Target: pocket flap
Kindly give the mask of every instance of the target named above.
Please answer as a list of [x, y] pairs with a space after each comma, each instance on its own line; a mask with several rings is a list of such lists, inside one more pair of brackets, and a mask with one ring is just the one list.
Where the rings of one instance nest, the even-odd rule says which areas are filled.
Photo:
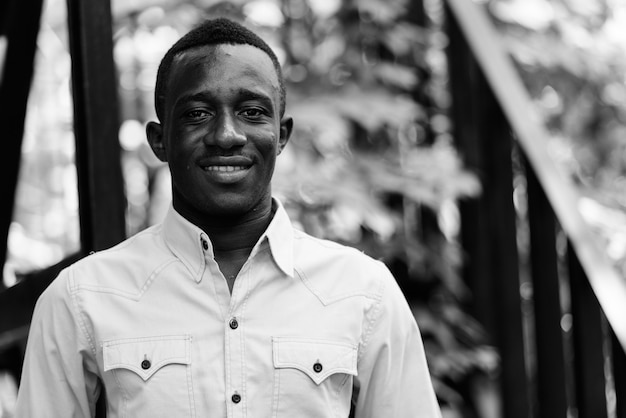
[[146, 382], [156, 371], [168, 364], [190, 364], [190, 350], [191, 336], [183, 335], [181, 336], [164, 336], [111, 340], [103, 343], [103, 355], [104, 371], [122, 368], [129, 370], [137, 374]]
[[357, 349], [356, 345], [332, 341], [305, 338], [283, 337], [273, 337], [273, 360], [275, 368], [292, 368], [302, 371], [318, 385], [329, 376], [336, 373], [342, 373], [357, 376]]

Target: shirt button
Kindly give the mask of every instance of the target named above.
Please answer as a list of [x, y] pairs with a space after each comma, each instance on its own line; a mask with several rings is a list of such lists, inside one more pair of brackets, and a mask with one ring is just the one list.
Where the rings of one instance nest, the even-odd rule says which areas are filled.
[[234, 316], [229, 322], [229, 324], [230, 328], [234, 330], [238, 328], [238, 322], [236, 318]]
[[231, 396], [232, 403], [238, 404], [241, 400], [241, 396], [237, 393], [236, 393]]
[[142, 361], [141, 364], [142, 369], [146, 370], [150, 368], [151, 366], [151, 362], [148, 360], [146, 359]]
[[322, 371], [323, 367], [321, 363], [317, 362], [313, 365], [313, 368], [314, 372], [319, 373]]
[[202, 246], [205, 251], [208, 250], [208, 242], [203, 238], [201, 238], [201, 242]]

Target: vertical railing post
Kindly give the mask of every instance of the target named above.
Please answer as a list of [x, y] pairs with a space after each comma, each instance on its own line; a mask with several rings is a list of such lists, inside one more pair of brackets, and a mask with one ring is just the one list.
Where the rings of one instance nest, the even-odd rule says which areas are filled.
[[524, 339], [523, 334], [516, 234], [516, 216], [513, 204], [512, 157], [513, 139], [506, 118], [472, 55], [452, 13], [448, 10], [449, 68], [452, 98], [452, 118], [455, 122], [454, 136], [465, 163], [471, 170], [476, 171], [483, 183], [483, 193], [480, 198], [470, 202], [463, 202], [461, 207], [462, 245], [467, 254], [464, 274], [475, 297], [475, 314], [493, 336], [502, 360], [501, 385], [503, 416], [510, 418], [529, 418], [528, 384], [525, 365]]
[[615, 335], [611, 329], [611, 348], [612, 370], [614, 382], [615, 398], [615, 418], [626, 418], [626, 354]]
[[570, 243], [568, 249], [568, 268], [570, 281], [573, 341], [574, 355], [576, 402], [579, 418], [602, 418], [607, 417], [605, 365], [605, 352], [606, 336], [604, 330], [606, 325], [602, 311], [583, 269]]
[[67, 0], [68, 12], [70, 48], [72, 60], [72, 78], [79, 195], [81, 242], [83, 251], [99, 250], [116, 244], [125, 237], [125, 203], [118, 135], [119, 121], [116, 80], [112, 48], [112, 20], [109, 0]]
[[[116, 244], [125, 237], [125, 203], [120, 151], [118, 138], [119, 120], [117, 96], [117, 87], [113, 57], [112, 20], [109, 0], [67, 0], [70, 46], [72, 61], [72, 76], [79, 197], [81, 245], [83, 251], [100, 250]], [[100, 418], [106, 415], [105, 396], [103, 392], [96, 406], [96, 416]]]
[[560, 295], [560, 287], [558, 271], [558, 258], [556, 246], [556, 225], [554, 213], [537, 178], [531, 165], [524, 159], [527, 184], [528, 208], [528, 223], [530, 234], [530, 271], [532, 276], [535, 326], [537, 407], [538, 417], [545, 418], [566, 418], [568, 406], [567, 401], [563, 333], [561, 327], [562, 313]]

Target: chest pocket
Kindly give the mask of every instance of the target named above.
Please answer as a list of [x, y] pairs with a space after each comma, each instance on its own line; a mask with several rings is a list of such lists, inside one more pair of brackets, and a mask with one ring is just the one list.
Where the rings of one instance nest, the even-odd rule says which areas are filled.
[[191, 336], [181, 336], [165, 336], [111, 340], [103, 343], [103, 362], [105, 377], [113, 377], [105, 380], [115, 383], [106, 387], [108, 406], [122, 417], [194, 417], [194, 409], [191, 374]]
[[353, 377], [357, 375], [357, 346], [340, 342], [305, 338], [287, 337], [273, 337], [274, 391], [274, 417], [347, 417], [350, 410]]

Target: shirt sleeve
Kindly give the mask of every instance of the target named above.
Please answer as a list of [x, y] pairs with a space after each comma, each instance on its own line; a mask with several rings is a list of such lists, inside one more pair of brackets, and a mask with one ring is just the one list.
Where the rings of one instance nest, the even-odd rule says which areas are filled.
[[395, 280], [386, 267], [382, 264], [384, 282], [381, 298], [371, 314], [370, 326], [365, 328], [365, 334], [362, 341], [358, 362], [358, 375], [355, 379], [355, 418], [377, 418], [381, 417], [406, 418], [441, 418], [441, 413], [434, 392], [426, 361], [422, 339], [414, 318], [406, 300]]
[[87, 337], [80, 318], [76, 313], [74, 295], [70, 292], [67, 269], [53, 282], [40, 297], [37, 302], [30, 327], [16, 408], [16, 416], [23, 418], [44, 418], [61, 417], [76, 418], [93, 417], [95, 413], [95, 403], [100, 393], [100, 384], [95, 371], [94, 350]]

